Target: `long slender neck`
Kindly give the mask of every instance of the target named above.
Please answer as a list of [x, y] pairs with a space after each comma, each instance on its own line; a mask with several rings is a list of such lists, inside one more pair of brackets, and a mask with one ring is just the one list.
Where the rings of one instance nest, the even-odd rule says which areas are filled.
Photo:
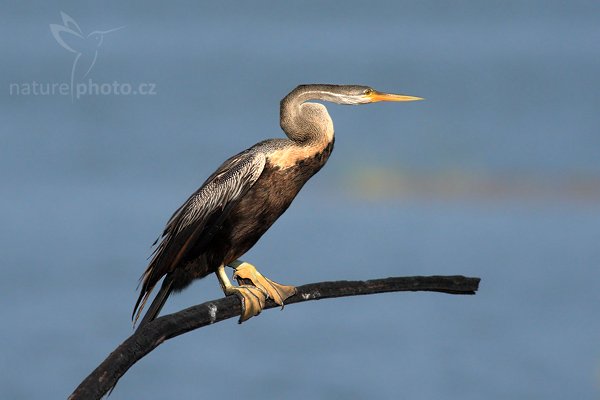
[[329, 115], [325, 106], [323, 104], [306, 102], [310, 100], [320, 100], [338, 102], [335, 93], [336, 85], [302, 85], [297, 87], [282, 100], [280, 106], [280, 124], [282, 129], [291, 140], [301, 145], [325, 144], [331, 142], [334, 134], [333, 123]]

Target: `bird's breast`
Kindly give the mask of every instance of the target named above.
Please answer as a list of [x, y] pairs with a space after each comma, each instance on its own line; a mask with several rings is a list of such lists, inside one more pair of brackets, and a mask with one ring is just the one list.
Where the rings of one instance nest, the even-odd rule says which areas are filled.
[[[319, 171], [326, 162], [333, 148], [333, 141], [320, 151], [307, 157], [299, 157], [298, 152], [278, 153], [274, 159], [267, 156], [267, 161], [260, 177], [248, 192], [231, 212], [225, 223], [224, 236], [218, 240], [232, 245], [225, 256], [226, 262], [238, 258], [255, 244], [258, 240], [287, 209], [304, 185], [313, 175]], [[292, 164], [291, 160], [296, 160]]]
[[274, 152], [268, 156], [264, 170], [257, 182], [251, 190], [255, 196], [261, 200], [263, 213], [258, 214], [266, 214], [276, 219], [286, 210], [307, 181], [322, 168], [327, 161], [333, 149], [333, 141], [320, 149], [300, 148], [290, 148]]

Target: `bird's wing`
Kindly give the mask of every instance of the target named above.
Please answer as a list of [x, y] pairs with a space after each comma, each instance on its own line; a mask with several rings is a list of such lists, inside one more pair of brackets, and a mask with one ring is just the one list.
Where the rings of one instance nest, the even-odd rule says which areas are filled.
[[153, 289], [163, 276], [173, 271], [192, 246], [198, 247], [199, 243], [208, 243], [231, 209], [253, 185], [262, 173], [266, 160], [264, 153], [247, 150], [224, 162], [204, 183], [173, 215], [169, 220], [155, 249], [148, 267], [141, 278], [141, 292], [134, 308], [133, 315], [140, 315], [144, 305]]

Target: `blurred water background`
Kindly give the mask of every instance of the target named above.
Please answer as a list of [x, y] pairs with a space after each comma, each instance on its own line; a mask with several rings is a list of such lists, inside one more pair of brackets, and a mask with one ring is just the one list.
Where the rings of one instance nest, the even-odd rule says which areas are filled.
[[[423, 274], [463, 274], [483, 278], [479, 294], [467, 297], [422, 293], [404, 293], [307, 303], [267, 312], [239, 327], [234, 319], [169, 341], [134, 366], [122, 379], [110, 399], [218, 398], [229, 394], [246, 398], [314, 399], [592, 399], [600, 396], [600, 158], [600, 4], [594, 1], [539, 1], [453, 2], [190, 2], [2, 2], [0, 8], [0, 174], [1, 342], [0, 389], [2, 399], [62, 399], [131, 332], [130, 315], [150, 246], [171, 214], [224, 159], [266, 137], [280, 137], [277, 102], [299, 83], [356, 83], [427, 98], [425, 102], [354, 107], [329, 105], [338, 138], [330, 163], [306, 186], [291, 208], [245, 258], [275, 280], [291, 284]], [[69, 83], [75, 55], [53, 38], [49, 24], [63, 25], [61, 10], [73, 19], [84, 34], [124, 27], [104, 35], [95, 64], [83, 82], [154, 85], [154, 95], [87, 94], [73, 100], [68, 94], [24, 94], [25, 85]], [[222, 296], [215, 278], [210, 276], [167, 302], [166, 313]]]

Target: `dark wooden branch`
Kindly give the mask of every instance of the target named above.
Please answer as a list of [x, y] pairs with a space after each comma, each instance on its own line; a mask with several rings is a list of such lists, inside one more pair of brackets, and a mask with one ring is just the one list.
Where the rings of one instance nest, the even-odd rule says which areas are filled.
[[[131, 366], [166, 340], [196, 329], [240, 315], [241, 307], [237, 297], [230, 296], [191, 307], [176, 313], [160, 317], [139, 329], [108, 356], [76, 389], [68, 400], [85, 399], [99, 399], [109, 391]], [[429, 291], [456, 294], [472, 295], [477, 291], [480, 279], [461, 276], [416, 276], [414, 277], [396, 277], [364, 281], [340, 281], [315, 283], [297, 287], [297, 294], [287, 300], [286, 305], [312, 300], [400, 291]], [[268, 301], [265, 309], [277, 307], [275, 303]]]

